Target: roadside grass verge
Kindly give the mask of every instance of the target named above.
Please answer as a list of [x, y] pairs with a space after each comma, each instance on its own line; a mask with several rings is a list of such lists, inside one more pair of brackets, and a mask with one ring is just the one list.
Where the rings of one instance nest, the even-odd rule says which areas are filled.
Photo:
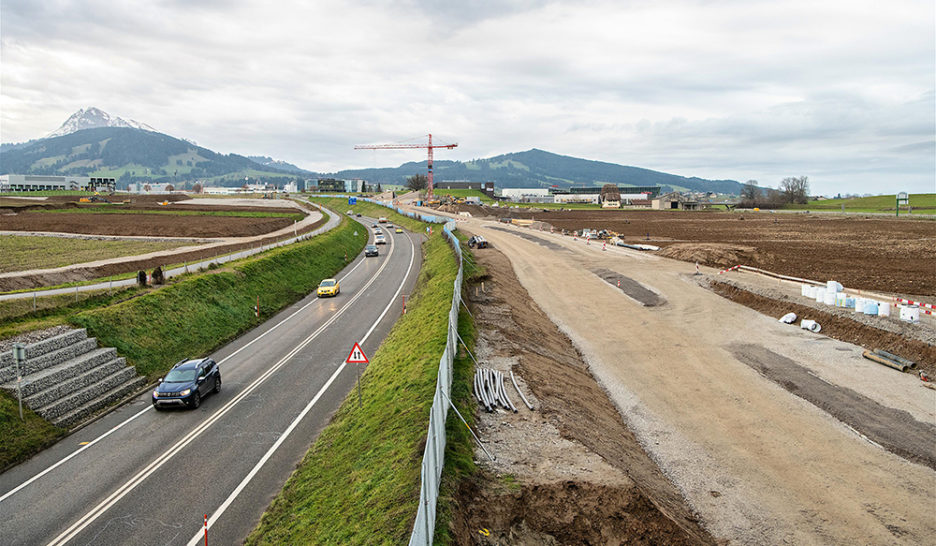
[[421, 461], [439, 363], [446, 344], [448, 318], [457, 266], [454, 254], [442, 234], [434, 234], [424, 246], [424, 260], [417, 288], [407, 304], [407, 313], [400, 318], [372, 359], [362, 377], [363, 405], [359, 408], [356, 391], [351, 392], [326, 428], [322, 432], [247, 540], [246, 544], [406, 544], [418, 507]]
[[19, 417], [18, 403], [16, 395], [5, 390], [0, 390], [0, 436], [3, 440], [0, 444], [0, 472], [28, 458], [59, 439], [67, 431], [56, 427], [36, 414], [24, 405], [23, 410], [25, 421], [21, 421]]
[[[309, 200], [325, 206], [337, 212], [344, 213], [349, 210], [356, 214], [359, 213], [373, 218], [386, 217], [388, 221], [396, 225], [397, 224], [411, 231], [424, 233], [429, 224], [398, 213], [394, 210], [383, 206], [363, 201], [359, 201], [354, 205], [348, 205], [347, 199], [341, 198], [311, 198]], [[441, 226], [437, 225], [433, 225], [435, 230], [441, 230]]]
[[477, 197], [485, 204], [490, 204], [494, 202], [494, 199], [493, 199], [483, 192], [479, 190], [469, 189], [446, 189], [434, 188], [433, 193], [434, 197], [445, 196], [450, 196], [454, 198], [463, 199], [467, 197]]
[[[279, 310], [309, 294], [323, 278], [332, 276], [346, 265], [344, 256], [356, 256], [364, 246], [367, 234], [358, 223], [344, 219], [338, 227], [317, 237], [234, 263], [208, 274], [197, 274], [119, 304], [83, 312], [71, 317], [69, 322], [78, 327], [84, 327], [104, 345], [114, 347], [143, 375], [154, 380], [180, 359], [204, 355], [258, 324]], [[256, 319], [254, 307], [259, 295], [261, 317]]]
[[30, 236], [0, 236], [0, 273], [38, 269], [46, 269], [99, 260], [142, 254], [188, 246], [198, 245], [190, 241], [175, 242], [165, 241], [109, 240]]

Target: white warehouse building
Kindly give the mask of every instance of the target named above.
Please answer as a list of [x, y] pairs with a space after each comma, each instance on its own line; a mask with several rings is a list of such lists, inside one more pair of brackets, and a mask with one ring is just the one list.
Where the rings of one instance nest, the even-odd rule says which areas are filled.
[[112, 178], [76, 176], [32, 175], [7, 174], [0, 176], [0, 191], [9, 192], [54, 191], [84, 191], [113, 192], [116, 188], [116, 180]]

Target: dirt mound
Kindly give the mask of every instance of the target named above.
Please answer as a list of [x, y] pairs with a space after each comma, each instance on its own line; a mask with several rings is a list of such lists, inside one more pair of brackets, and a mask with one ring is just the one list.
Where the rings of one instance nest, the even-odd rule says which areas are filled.
[[577, 481], [538, 485], [511, 490], [493, 490], [487, 483], [497, 483], [496, 477], [487, 476], [484, 483], [466, 483], [458, 496], [473, 501], [470, 517], [456, 519], [453, 531], [458, 545], [508, 545], [591, 544], [697, 544], [697, 541], [687, 536], [670, 520], [666, 518], [636, 488], [622, 488]]
[[728, 267], [739, 264], [759, 264], [763, 262], [763, 252], [754, 247], [727, 243], [674, 243], [663, 248], [656, 254], [666, 257], [713, 267]]

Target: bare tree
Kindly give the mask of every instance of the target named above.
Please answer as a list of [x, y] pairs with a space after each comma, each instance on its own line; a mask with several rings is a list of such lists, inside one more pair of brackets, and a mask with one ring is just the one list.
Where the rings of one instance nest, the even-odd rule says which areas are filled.
[[201, 183], [195, 183], [192, 189], [193, 193], [200, 194], [204, 191], [203, 187]]
[[758, 181], [751, 179], [744, 183], [741, 190], [741, 199], [747, 201], [755, 201], [757, 197], [759, 192], [758, 185]]
[[780, 189], [789, 203], [804, 204], [808, 203], [809, 186], [808, 179], [805, 175], [800, 177], [789, 177], [782, 180], [780, 184]]
[[406, 185], [410, 190], [415, 191], [419, 191], [428, 188], [428, 176], [420, 174], [416, 174], [407, 178]]

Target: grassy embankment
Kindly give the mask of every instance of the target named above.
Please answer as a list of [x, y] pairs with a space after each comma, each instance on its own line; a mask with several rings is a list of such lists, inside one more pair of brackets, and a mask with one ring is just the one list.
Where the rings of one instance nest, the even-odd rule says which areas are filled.
[[[64, 324], [85, 328], [105, 346], [116, 347], [140, 373], [154, 379], [182, 358], [207, 354], [313, 290], [322, 278], [331, 277], [345, 266], [345, 252], [349, 257], [359, 254], [368, 236], [358, 223], [345, 219], [340, 226], [315, 238], [230, 264], [225, 268], [179, 277], [160, 288], [143, 289], [135, 288], [109, 296], [105, 294], [40, 313], [40, 317], [30, 317], [0, 323], [0, 337], [9, 337], [18, 333]], [[0, 437], [17, 440], [0, 442], [0, 468], [22, 461], [64, 433], [32, 415], [25, 424], [19, 420], [15, 398], [3, 390], [0, 394]], [[261, 295], [261, 319], [255, 318], [254, 309], [257, 294]]]
[[[363, 405], [359, 408], [355, 392], [348, 396], [329, 425], [321, 434], [249, 538], [247, 544], [319, 544], [406, 543], [418, 506], [421, 458], [440, 358], [445, 347], [447, 324], [457, 266], [453, 252], [442, 235], [436, 232], [426, 244], [424, 262], [416, 291], [408, 302], [406, 315], [401, 317], [372, 359], [363, 376]], [[460, 358], [456, 366], [459, 384], [471, 384], [465, 378], [467, 362]], [[470, 322], [466, 319], [460, 322], [462, 335], [471, 340]], [[464, 397], [467, 391], [461, 389], [458, 396]]]
[[[896, 201], [896, 195], [881, 195], [877, 196], [854, 198], [833, 199], [814, 201], [801, 205], [786, 205], [783, 210], [811, 210], [818, 211], [822, 210], [841, 211], [844, 204], [844, 212], [866, 212], [895, 213]], [[926, 194], [909, 194], [909, 203], [912, 210], [924, 214], [936, 214], [936, 192]], [[911, 214], [905, 205], [901, 205], [901, 214]]]
[[433, 194], [436, 199], [443, 196], [449, 196], [462, 199], [469, 197], [476, 197], [480, 198], [481, 202], [485, 204], [490, 204], [494, 202], [494, 200], [484, 193], [479, 190], [467, 189], [449, 189], [433, 188]]
[[191, 241], [174, 242], [166, 241], [108, 240], [97, 240], [56, 237], [11, 237], [0, 237], [0, 273], [5, 272], [62, 267], [68, 265], [118, 257], [130, 256], [194, 245]]

